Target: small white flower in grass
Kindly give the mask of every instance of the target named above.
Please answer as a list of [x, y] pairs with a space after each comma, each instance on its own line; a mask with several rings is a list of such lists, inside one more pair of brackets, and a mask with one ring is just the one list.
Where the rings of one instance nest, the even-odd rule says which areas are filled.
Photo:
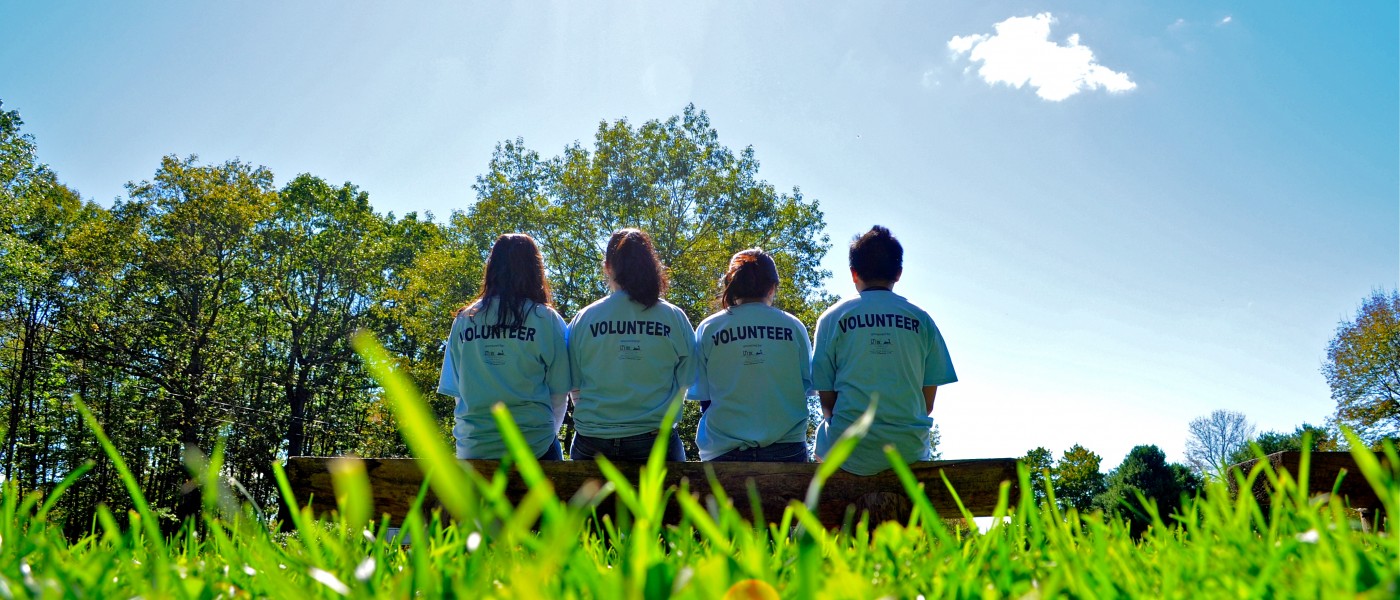
[[478, 549], [482, 541], [482, 537], [479, 532], [474, 531], [469, 534], [466, 540], [466, 548], [468, 552], [473, 552]]
[[257, 575], [257, 571], [249, 565], [245, 564], [242, 568], [242, 570], [245, 574], [249, 576], [253, 576]]
[[355, 578], [362, 582], [367, 582], [374, 573], [376, 569], [376, 560], [372, 557], [366, 557], [357, 567], [355, 571]]
[[367, 541], [372, 543], [376, 541], [376, 539], [372, 531], [368, 529], [362, 531], [364, 537]]
[[309, 570], [312, 578], [334, 591], [343, 596], [349, 594], [349, 588], [332, 573], [314, 567]]
[[1303, 533], [1297, 535], [1298, 540], [1305, 543], [1316, 544], [1320, 538], [1320, 533], [1315, 529], [1311, 529]]

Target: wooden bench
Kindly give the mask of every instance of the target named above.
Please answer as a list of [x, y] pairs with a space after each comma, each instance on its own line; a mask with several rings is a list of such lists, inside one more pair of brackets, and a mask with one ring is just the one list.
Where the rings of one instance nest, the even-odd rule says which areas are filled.
[[[1381, 499], [1359, 470], [1354, 459], [1349, 452], [1312, 452], [1310, 456], [1308, 480], [1300, 483], [1308, 489], [1311, 496], [1336, 493], [1349, 508], [1361, 510], [1364, 519], [1379, 523], [1379, 513], [1385, 509]], [[1266, 461], [1276, 470], [1284, 470], [1297, 479], [1300, 472], [1302, 452], [1288, 451], [1271, 454], [1261, 459], [1256, 459], [1230, 466], [1231, 471], [1247, 474], [1262, 460]], [[1262, 506], [1268, 506], [1271, 502], [1273, 490], [1268, 478], [1261, 475], [1256, 479], [1250, 492]], [[1232, 490], [1238, 492], [1236, 479], [1233, 475], [1228, 480]], [[1382, 468], [1390, 468], [1384, 456], [1380, 456]]]
[[[691, 491], [705, 497], [710, 489], [706, 469], [711, 468], [720, 485], [745, 517], [751, 519], [749, 483], [756, 489], [763, 516], [769, 522], [778, 520], [791, 500], [802, 501], [818, 465], [797, 463], [669, 462], [664, 483], [673, 487], [688, 479]], [[975, 516], [989, 516], [994, 512], [1002, 482], [1011, 483], [1011, 502], [1016, 502], [1016, 458], [918, 462], [910, 468], [939, 515], [944, 518], [960, 518], [961, 514], [943, 479], [946, 475], [966, 509]], [[893, 470], [863, 478], [840, 470], [826, 482], [816, 514], [824, 525], [839, 527], [847, 517], [847, 510], [870, 512], [872, 520], [906, 520], [913, 506]], [[375, 514], [389, 514], [391, 522], [400, 523], [418, 494], [423, 478], [415, 459], [362, 459], [371, 483]], [[322, 457], [293, 457], [287, 460], [286, 471], [297, 502], [303, 506], [309, 504], [318, 514], [335, 509], [334, 492], [328, 464], [337, 459]], [[553, 482], [557, 496], [567, 499], [606, 480], [593, 461], [541, 462], [545, 475]], [[507, 496], [515, 503], [529, 490], [512, 467], [506, 490]], [[464, 460], [483, 475], [497, 472], [498, 461]], [[619, 470], [635, 483], [639, 464], [618, 464]]]

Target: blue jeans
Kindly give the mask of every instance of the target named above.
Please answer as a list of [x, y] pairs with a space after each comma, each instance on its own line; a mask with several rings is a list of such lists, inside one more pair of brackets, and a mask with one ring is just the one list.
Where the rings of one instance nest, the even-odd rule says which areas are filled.
[[541, 455], [537, 459], [541, 461], [562, 461], [563, 459], [561, 445], [557, 435], [547, 450]]
[[793, 462], [804, 463], [809, 461], [808, 449], [805, 442], [791, 442], [789, 443], [775, 443], [765, 447], [759, 447], [744, 449], [736, 449], [711, 459], [712, 462], [744, 461], [749, 462]]
[[[656, 431], [619, 438], [597, 438], [576, 433], [571, 444], [570, 455], [572, 460], [591, 460], [598, 455], [602, 455], [614, 462], [646, 462], [659, 434]], [[669, 436], [666, 461], [682, 462], [686, 460], [684, 447], [678, 433], [673, 428]]]

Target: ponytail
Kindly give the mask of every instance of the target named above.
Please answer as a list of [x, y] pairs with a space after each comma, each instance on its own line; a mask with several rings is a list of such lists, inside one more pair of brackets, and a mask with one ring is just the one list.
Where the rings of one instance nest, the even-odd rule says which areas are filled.
[[720, 307], [726, 309], [738, 304], [742, 300], [762, 300], [779, 284], [779, 277], [776, 266], [770, 255], [759, 248], [751, 248], [735, 254], [730, 261], [729, 268], [722, 281], [722, 289], [718, 299]]
[[648, 308], [654, 306], [669, 287], [665, 268], [656, 254], [651, 238], [641, 230], [629, 228], [613, 233], [606, 247], [605, 264], [611, 271], [613, 282], [633, 300]]

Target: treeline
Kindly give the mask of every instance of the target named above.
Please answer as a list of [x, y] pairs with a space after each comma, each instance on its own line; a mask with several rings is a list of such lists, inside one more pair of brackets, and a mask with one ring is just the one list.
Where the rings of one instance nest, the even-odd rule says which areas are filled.
[[1037, 503], [1053, 502], [1062, 511], [1074, 510], [1082, 514], [1097, 512], [1122, 516], [1136, 534], [1145, 531], [1151, 522], [1141, 508], [1139, 496], [1153, 500], [1164, 518], [1182, 508], [1182, 501], [1199, 495], [1208, 481], [1228, 476], [1228, 467], [1265, 455], [1286, 451], [1335, 451], [1341, 449], [1334, 431], [1304, 423], [1291, 432], [1267, 431], [1258, 435], [1242, 413], [1224, 410], [1191, 421], [1186, 447], [1187, 464], [1167, 462], [1165, 453], [1154, 444], [1133, 447], [1120, 464], [1105, 475], [1103, 457], [1077, 443], [1057, 457], [1048, 449], [1037, 446], [1019, 459], [1028, 466], [1033, 496]]
[[[820, 261], [828, 246], [820, 209], [797, 190], [782, 194], [758, 177], [752, 148], [735, 153], [721, 145], [704, 112], [688, 106], [682, 115], [636, 127], [624, 120], [600, 123], [592, 149], [576, 142], [547, 160], [517, 140], [499, 144], [486, 172], [475, 179], [476, 203], [440, 222], [431, 215], [378, 213], [365, 190], [302, 173], [278, 188], [270, 170], [237, 160], [216, 164], [166, 156], [151, 178], [128, 184], [127, 195], [108, 208], [84, 199], [41, 162], [17, 112], [0, 109], [0, 395], [0, 470], [22, 490], [46, 492], [86, 460], [97, 463], [62, 499], [58, 508], [75, 530], [86, 530], [98, 502], [124, 515], [131, 501], [72, 404], [78, 396], [93, 410], [168, 525], [175, 524], [190, 486], [183, 455], [223, 446], [227, 471], [261, 507], [274, 499], [273, 461], [289, 455], [405, 455], [392, 417], [348, 343], [354, 330], [373, 331], [422, 389], [434, 391], [452, 311], [476, 295], [485, 254], [497, 234], [521, 230], [535, 236], [544, 251], [557, 306], [566, 318], [607, 291], [600, 270], [602, 242], [613, 229], [632, 225], [651, 231], [673, 280], [669, 299], [696, 321], [708, 314], [716, 283], [733, 251], [759, 245], [775, 254], [784, 278], [777, 304], [811, 324], [832, 299], [823, 294]], [[450, 398], [428, 394], [442, 420], [443, 443], [450, 443]]]

